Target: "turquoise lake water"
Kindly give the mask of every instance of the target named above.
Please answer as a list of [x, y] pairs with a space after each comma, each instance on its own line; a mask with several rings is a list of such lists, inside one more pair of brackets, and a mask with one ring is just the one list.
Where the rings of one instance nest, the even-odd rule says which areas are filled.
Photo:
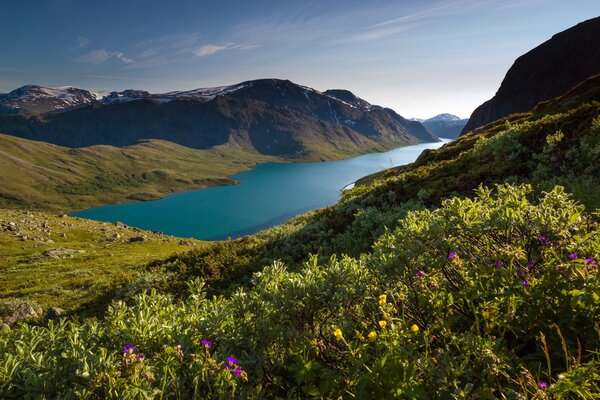
[[94, 220], [110, 222], [120, 221], [128, 225], [148, 230], [156, 230], [170, 235], [208, 240], [234, 238], [256, 232], [262, 229], [282, 223], [301, 213], [333, 204], [338, 201], [342, 188], [364, 176], [390, 167], [413, 162], [424, 149], [437, 148], [449, 141], [439, 143], [428, 143], [399, 148], [385, 153], [372, 153], [334, 162], [298, 163], [270, 163], [259, 165], [251, 170], [235, 174], [231, 178], [242, 181], [238, 185], [214, 187], [175, 194], [159, 200], [104, 206], [72, 213], [71, 215]]

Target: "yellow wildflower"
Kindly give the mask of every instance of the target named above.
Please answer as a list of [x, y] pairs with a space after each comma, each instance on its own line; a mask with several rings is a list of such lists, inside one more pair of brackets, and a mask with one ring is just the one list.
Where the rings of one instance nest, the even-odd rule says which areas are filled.
[[383, 307], [386, 304], [387, 296], [386, 294], [383, 294], [379, 296], [379, 305]]
[[411, 327], [411, 331], [414, 333], [417, 333], [419, 331], [419, 327], [415, 324], [414, 323]]
[[343, 336], [341, 329], [337, 328], [336, 328], [334, 332], [334, 336], [335, 336], [337, 340], [341, 340]]
[[379, 323], [379, 327], [380, 325], [381, 329], [385, 329], [387, 325], [387, 321], [383, 320], [380, 320]]
[[369, 340], [374, 341], [377, 337], [377, 333], [375, 331], [371, 331], [368, 335]]

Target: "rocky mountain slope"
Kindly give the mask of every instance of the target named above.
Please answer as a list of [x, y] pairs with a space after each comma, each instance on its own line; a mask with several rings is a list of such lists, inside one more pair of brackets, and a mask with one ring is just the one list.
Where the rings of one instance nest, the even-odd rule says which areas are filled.
[[555, 35], [550, 39], [517, 59], [507, 73], [494, 97], [481, 105], [474, 111], [462, 132], [463, 134], [483, 125], [513, 113], [527, 111], [541, 101], [547, 100], [562, 94], [590, 76], [600, 73], [600, 16], [586, 21]]
[[67, 86], [63, 87], [46, 87], [34, 85], [27, 85], [7, 93], [0, 94], [0, 115], [9, 115], [13, 114], [28, 115], [37, 115], [67, 109], [69, 108], [92, 103], [98, 100], [94, 94], [86, 90]]
[[420, 123], [404, 119], [392, 110], [372, 105], [349, 94], [354, 99], [349, 102], [339, 98], [339, 92], [324, 93], [283, 80], [263, 79], [226, 87], [157, 94], [133, 90], [111, 94], [95, 101], [84, 99], [73, 106], [35, 115], [24, 113], [0, 116], [0, 132], [69, 147], [78, 147], [102, 144], [126, 146], [144, 139], [160, 139], [197, 149], [205, 149], [228, 143], [267, 155], [292, 156], [303, 157], [315, 151], [324, 144], [338, 149], [355, 148], [358, 153], [438, 140], [439, 139]]
[[425, 120], [419, 120], [422, 124], [438, 137], [454, 139], [454, 138], [458, 137], [468, 120], [466, 119], [462, 119], [454, 115], [445, 113], [446, 114], [441, 114]]

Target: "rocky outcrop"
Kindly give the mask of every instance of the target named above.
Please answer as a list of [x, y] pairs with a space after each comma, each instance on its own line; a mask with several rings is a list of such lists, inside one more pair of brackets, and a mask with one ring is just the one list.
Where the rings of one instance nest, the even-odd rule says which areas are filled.
[[600, 16], [583, 22], [573, 27], [555, 35], [550, 39], [517, 59], [507, 73], [499, 89], [493, 98], [479, 106], [472, 114], [467, 124], [462, 131], [462, 135], [476, 128], [513, 113], [528, 111], [538, 103], [563, 94], [592, 75], [600, 73]]

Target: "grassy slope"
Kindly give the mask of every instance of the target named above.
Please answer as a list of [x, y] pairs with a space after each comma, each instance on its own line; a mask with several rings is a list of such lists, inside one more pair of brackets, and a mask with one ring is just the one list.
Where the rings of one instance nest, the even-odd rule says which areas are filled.
[[245, 151], [235, 147], [195, 150], [164, 141], [150, 141], [123, 148], [108, 146], [94, 146], [86, 148], [70, 149], [45, 143], [26, 140], [6, 135], [0, 135], [0, 207], [63, 210], [75, 210], [108, 203], [159, 198], [174, 192], [222, 184], [231, 184], [235, 182], [225, 177], [262, 162], [272, 161], [273, 158]]
[[73, 149], [0, 134], [0, 207], [63, 211], [71, 211], [105, 204], [129, 201], [156, 199], [176, 192], [218, 185], [234, 184], [235, 182], [227, 177], [260, 163], [291, 161], [323, 161], [340, 159], [368, 152], [388, 150], [398, 146], [397, 142], [379, 144], [366, 138], [356, 141], [335, 130], [330, 137], [322, 137], [308, 132], [300, 136], [303, 152], [285, 157], [264, 155], [257, 152], [246, 139], [232, 138], [229, 143], [206, 150], [192, 149], [162, 140], [151, 140], [123, 148], [108, 146], [95, 146]]
[[[54, 306], [70, 310], [78, 310], [84, 313], [92, 311], [112, 297], [116, 288], [131, 283], [143, 275], [145, 263], [202, 245], [199, 241], [181, 239], [123, 226], [37, 212], [0, 209], [0, 303], [15, 300], [30, 300], [45, 308]], [[142, 242], [129, 242], [130, 238], [143, 235], [147, 239]]]

